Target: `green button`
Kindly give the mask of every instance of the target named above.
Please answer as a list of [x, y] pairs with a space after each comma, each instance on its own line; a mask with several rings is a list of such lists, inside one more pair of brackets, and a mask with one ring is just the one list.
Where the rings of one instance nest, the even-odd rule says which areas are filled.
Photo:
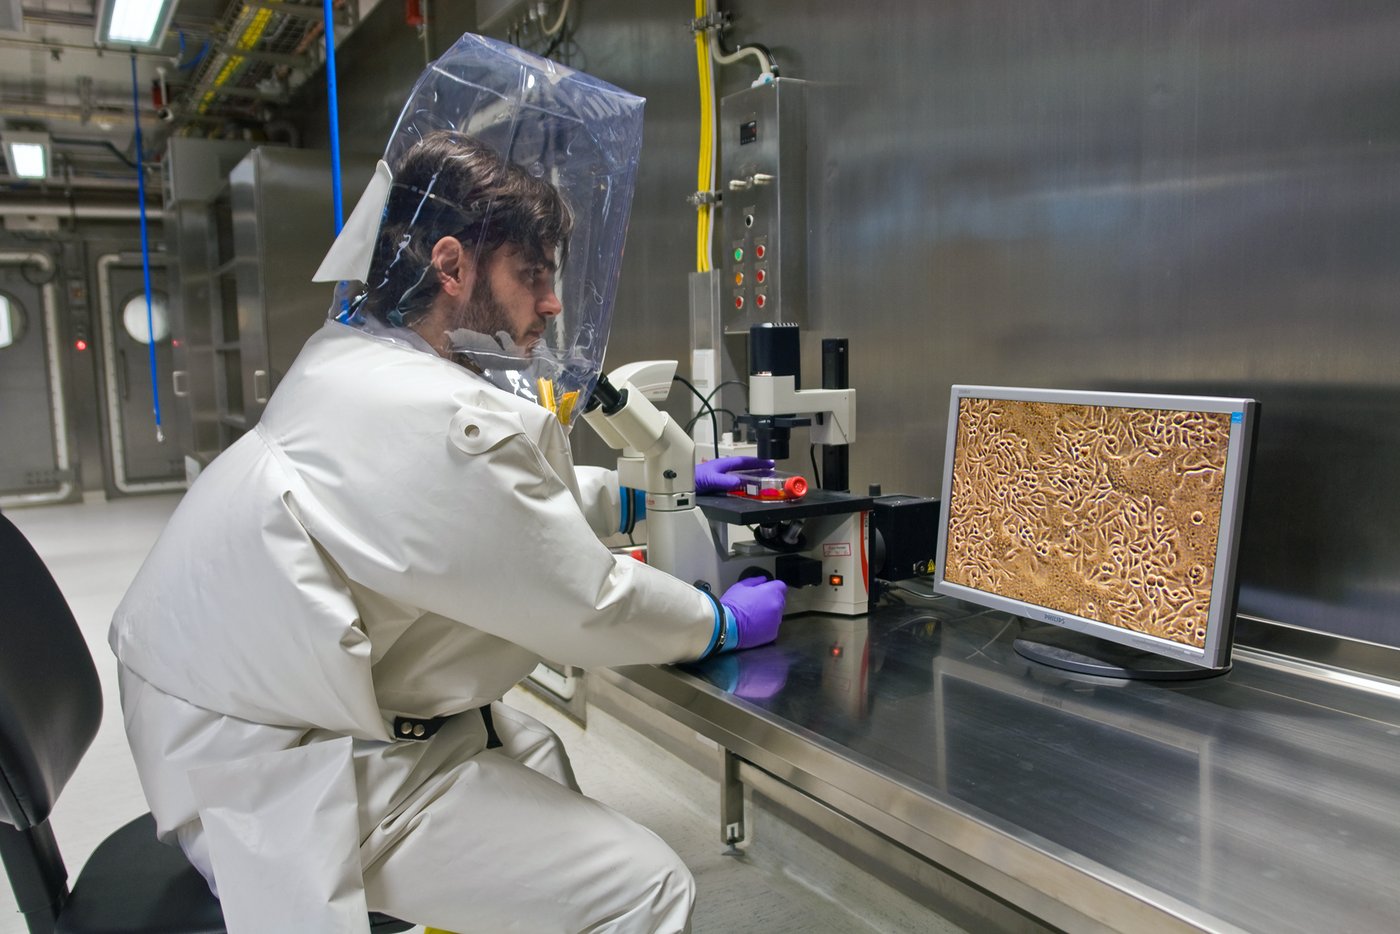
[[734, 259], [737, 261], [742, 261], [744, 254], [743, 248], [736, 248], [734, 251]]

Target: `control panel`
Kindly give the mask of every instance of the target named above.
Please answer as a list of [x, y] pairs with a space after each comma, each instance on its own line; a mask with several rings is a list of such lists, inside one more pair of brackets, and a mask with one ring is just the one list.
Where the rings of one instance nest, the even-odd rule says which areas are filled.
[[805, 277], [805, 145], [804, 82], [780, 78], [730, 95], [721, 100], [720, 175], [722, 230], [717, 246], [721, 256], [720, 307], [725, 334], [747, 333], [750, 325], [764, 323], [802, 323]]

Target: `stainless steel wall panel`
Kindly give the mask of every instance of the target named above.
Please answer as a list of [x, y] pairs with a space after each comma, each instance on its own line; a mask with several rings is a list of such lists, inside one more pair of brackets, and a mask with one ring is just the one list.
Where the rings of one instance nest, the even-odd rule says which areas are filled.
[[[1400, 500], [1393, 487], [1400, 453], [1400, 262], [1400, 7], [1390, 0], [978, 0], [763, 0], [732, 0], [730, 42], [763, 41], [779, 58], [783, 75], [807, 80], [808, 262], [804, 369], [817, 373], [820, 337], [849, 337], [851, 379], [859, 394], [861, 433], [850, 458], [853, 488], [880, 481], [886, 490], [931, 495], [939, 488], [948, 388], [955, 382], [1253, 395], [1263, 406], [1254, 490], [1244, 531], [1241, 611], [1299, 625], [1400, 645]], [[589, 0], [571, 49], [572, 63], [648, 98], [646, 135], [608, 362], [688, 355], [687, 274], [693, 269], [694, 215], [683, 199], [695, 187], [698, 100], [687, 4]], [[721, 95], [747, 86], [757, 72], [748, 61], [721, 69]], [[580, 461], [606, 463], [612, 452], [576, 431]]]
[[[229, 178], [233, 223], [242, 382], [242, 413], [247, 426], [255, 424], [270, 396], [307, 339], [324, 325], [331, 298], [331, 286], [311, 280], [335, 237], [335, 221], [330, 190], [331, 168], [329, 152], [262, 146], [251, 151], [231, 172]], [[345, 189], [358, 193], [369, 179], [374, 162], [363, 156], [346, 157]]]

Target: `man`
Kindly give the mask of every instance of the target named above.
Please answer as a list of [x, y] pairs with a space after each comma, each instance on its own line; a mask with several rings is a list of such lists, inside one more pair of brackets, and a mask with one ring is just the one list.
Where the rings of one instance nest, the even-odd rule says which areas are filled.
[[[616, 529], [620, 494], [612, 471], [573, 467], [558, 402], [596, 379], [615, 284], [618, 205], [630, 191], [641, 111], [614, 88], [470, 35], [424, 73], [392, 139], [377, 202], [368, 199], [364, 286], [306, 346], [273, 395], [259, 424], [212, 463], [191, 488], [116, 613], [112, 630], [128, 736], [162, 838], [178, 843], [220, 894], [231, 931], [365, 931], [368, 910], [451, 931], [680, 931], [688, 926], [694, 882], [675, 854], [649, 831], [579, 793], [563, 750], [549, 729], [497, 701], [543, 657], [586, 667], [687, 660], [773, 640], [785, 600], [782, 583], [749, 581], [718, 598], [608, 549], [598, 539]], [[487, 93], [444, 120], [452, 95], [485, 86]], [[550, 96], [518, 101], [506, 122], [499, 103], [512, 88]], [[589, 124], [573, 114], [602, 115], [603, 130], [563, 140]], [[480, 135], [436, 127], [469, 124], [485, 105]], [[560, 388], [553, 411], [530, 388]], [[559, 185], [575, 171], [588, 173], [587, 184]], [[506, 141], [482, 142], [505, 122]], [[556, 277], [578, 298], [561, 302]]]

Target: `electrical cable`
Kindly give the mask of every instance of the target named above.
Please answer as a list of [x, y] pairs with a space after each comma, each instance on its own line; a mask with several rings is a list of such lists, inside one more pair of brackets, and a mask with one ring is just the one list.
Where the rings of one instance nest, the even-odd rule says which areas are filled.
[[179, 46], [176, 62], [177, 70], [188, 71], [196, 67], [207, 53], [209, 48], [209, 40], [207, 39], [203, 42], [199, 51], [192, 60], [186, 63], [182, 62], [186, 48], [185, 32], [178, 32]]
[[56, 145], [83, 145], [104, 148], [108, 150], [130, 168], [135, 169], [139, 166], [130, 159], [108, 140], [63, 137], [53, 136], [50, 141]]
[[[747, 391], [748, 383], [738, 379], [729, 379], [722, 381], [703, 398], [702, 405], [707, 408], [712, 407], [713, 401], [720, 391], [728, 386], [735, 385], [743, 387]], [[705, 408], [701, 408], [685, 425], [685, 429], [688, 434], [701, 416], [705, 414]], [[728, 413], [731, 417], [733, 424], [737, 426], [739, 420], [737, 414], [727, 408], [718, 408], [713, 411]]]
[[[719, 40], [720, 27], [716, 27], [710, 34], [709, 41], [710, 52], [715, 62], [722, 65], [734, 63], [747, 56], [753, 56], [759, 61], [760, 77], [756, 83], [771, 81], [778, 76], [778, 71], [769, 52], [766, 47], [756, 43], [741, 45], [733, 53], [725, 52]], [[717, 0], [707, 0], [708, 13], [716, 13]]]
[[905, 585], [899, 582], [877, 578], [876, 582], [889, 591], [894, 591], [921, 600], [931, 602], [942, 602], [942, 597], [936, 593], [927, 593]]
[[553, 27], [544, 27], [544, 33], [548, 36], [554, 36], [561, 31], [564, 25], [565, 19], [570, 9], [572, 0], [563, 0], [560, 10], [558, 18]]
[[[692, 431], [697, 421], [707, 413], [703, 408], [688, 420], [684, 427], [687, 434]], [[732, 410], [722, 407], [712, 410], [718, 414], [726, 414], [730, 416], [732, 424], [737, 425], [738, 421], [738, 415]]]
[[708, 55], [706, 55], [705, 69], [709, 100], [708, 109], [709, 129], [706, 142], [708, 159], [705, 189], [715, 198], [707, 208], [705, 251], [706, 271], [712, 269], [714, 253], [715, 224], [715, 213], [719, 204], [719, 196], [717, 192], [717, 181], [719, 157], [718, 102], [717, 81], [713, 64]]
[[690, 381], [676, 373], [673, 377], [673, 382], [679, 382], [689, 389], [692, 394], [700, 401], [703, 407], [702, 412], [708, 409], [712, 422], [713, 439], [715, 458], [719, 458], [719, 450], [718, 446], [719, 434], [718, 416], [713, 407]]
[[821, 480], [816, 457], [815, 456], [816, 445], [812, 443], [809, 447], [809, 452], [813, 473], [813, 478], [814, 484], [817, 488], [821, 488]]
[[706, 402], [709, 402], [724, 388], [731, 385], [737, 385], [745, 388], [747, 394], [748, 382], [738, 379], [732, 378], [720, 382], [705, 398]]
[[159, 444], [165, 442], [161, 421], [160, 397], [153, 318], [152, 287], [149, 238], [145, 191], [144, 173], [139, 167], [143, 161], [139, 95], [136, 56], [132, 53], [130, 60], [137, 171], [143, 277], [146, 308], [148, 357], [151, 379], [156, 440]]
[[[702, 200], [713, 192], [715, 167], [714, 148], [714, 80], [707, 37], [703, 30], [695, 30], [695, 41], [698, 79], [700, 97], [700, 138], [697, 171], [697, 195], [703, 198], [696, 204], [696, 271], [704, 273], [712, 270], [713, 205]], [[707, 0], [695, 0], [695, 15], [698, 20], [706, 15]]]
[[337, 86], [334, 39], [333, 0], [323, 0], [324, 31], [326, 54], [327, 103], [329, 122], [335, 234], [339, 235], [343, 225], [343, 208]]

